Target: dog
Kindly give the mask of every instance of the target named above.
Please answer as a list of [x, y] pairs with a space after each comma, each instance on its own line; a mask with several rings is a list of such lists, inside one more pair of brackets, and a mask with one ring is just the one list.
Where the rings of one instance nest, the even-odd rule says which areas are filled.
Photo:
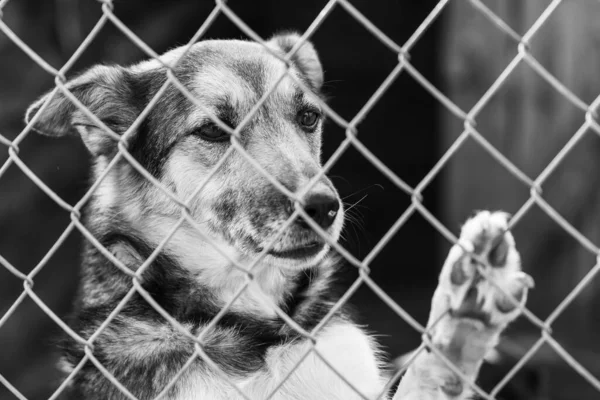
[[[331, 280], [340, 262], [331, 245], [311, 228], [316, 224], [334, 243], [341, 235], [345, 212], [334, 185], [322, 172], [321, 155], [322, 130], [325, 113], [322, 106], [323, 69], [314, 46], [294, 33], [281, 33], [262, 44], [236, 40], [208, 40], [169, 51], [160, 57], [131, 66], [96, 65], [65, 84], [72, 96], [57, 91], [44, 95], [27, 110], [26, 120], [38, 133], [53, 136], [75, 135], [81, 137], [93, 160], [91, 178], [96, 186], [83, 211], [83, 226], [105, 250], [87, 240], [83, 248], [81, 282], [70, 326], [84, 341], [95, 336], [89, 347], [69, 336], [64, 342], [63, 368], [70, 374], [68, 393], [75, 399], [167, 399], [180, 400], [203, 399], [357, 399], [392, 398], [385, 388], [389, 378], [375, 340], [353, 321], [344, 308], [333, 309], [338, 298], [331, 289]], [[429, 345], [415, 355], [392, 399], [467, 399], [474, 391], [464, 379], [474, 380], [487, 352], [493, 349], [505, 327], [519, 315], [533, 281], [522, 269], [505, 213], [482, 211], [466, 222], [441, 271], [428, 325]], [[282, 187], [303, 197], [296, 204], [237, 151], [228, 152], [233, 140], [225, 127], [236, 128], [288, 67], [288, 73], [235, 138], [239, 147]], [[148, 114], [122, 142], [115, 141], [101, 125], [123, 136], [168, 78], [165, 64], [181, 58], [171, 72], [195, 98], [192, 102], [171, 83]], [[151, 255], [153, 259], [139, 275], [139, 284], [189, 335], [176, 328], [137, 291], [128, 296], [133, 284], [132, 277]], [[315, 332], [314, 341], [287, 323], [277, 309], [289, 316], [299, 328], [309, 333], [328, 315], [328, 322]], [[150, 181], [124, 157], [116, 157], [122, 145], [159, 186]], [[307, 216], [285, 225], [299, 203]], [[130, 298], [107, 325], [103, 324], [126, 295]], [[260, 253], [265, 253], [249, 275], [238, 266], [249, 266]], [[188, 218], [181, 222], [182, 204], [174, 199], [162, 187], [183, 201]], [[287, 65], [278, 59], [298, 47]], [[90, 111], [95, 119], [72, 102], [71, 96]], [[91, 360], [81, 363], [88, 352], [101, 367]], [[192, 336], [201, 336], [201, 344], [196, 347]], [[122, 387], [105, 377], [107, 371]], [[481, 276], [485, 270], [495, 284]], [[191, 359], [198, 347], [203, 355]], [[115, 259], [128, 271], [115, 267]]]

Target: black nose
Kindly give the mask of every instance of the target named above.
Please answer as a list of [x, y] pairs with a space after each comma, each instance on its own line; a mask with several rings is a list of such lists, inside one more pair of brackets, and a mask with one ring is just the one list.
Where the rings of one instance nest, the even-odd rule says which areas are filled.
[[[326, 229], [332, 225], [334, 221], [340, 206], [337, 198], [333, 195], [321, 194], [311, 194], [306, 198], [304, 208], [309, 217], [315, 221], [321, 228]], [[297, 221], [302, 227], [310, 227], [301, 217]]]

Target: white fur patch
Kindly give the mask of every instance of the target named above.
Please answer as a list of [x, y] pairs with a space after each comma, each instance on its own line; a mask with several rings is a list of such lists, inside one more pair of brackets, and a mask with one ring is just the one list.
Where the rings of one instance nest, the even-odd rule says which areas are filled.
[[[373, 340], [358, 327], [350, 323], [339, 323], [324, 329], [317, 339], [316, 348], [333, 367], [367, 397], [373, 399], [380, 394], [386, 383], [385, 379], [381, 376]], [[340, 400], [353, 400], [362, 398], [313, 352], [306, 357], [299, 366], [271, 398], [275, 400], [303, 400], [307, 399]], [[235, 381], [238, 386], [250, 399], [263, 399], [275, 389], [287, 374], [298, 362], [311, 345], [308, 340], [272, 348], [267, 352], [266, 369], [249, 377]], [[207, 399], [216, 400], [236, 400], [242, 398], [234, 389], [215, 374], [201, 373], [188, 379], [187, 384], [177, 400]]]
[[[117, 198], [117, 190], [114, 179], [113, 172], [109, 172], [107, 175], [96, 189], [94, 193], [95, 199], [99, 209], [105, 210], [110, 208], [115, 202]], [[94, 176], [99, 176], [107, 169], [109, 162], [105, 156], [101, 156], [96, 159], [94, 165]]]

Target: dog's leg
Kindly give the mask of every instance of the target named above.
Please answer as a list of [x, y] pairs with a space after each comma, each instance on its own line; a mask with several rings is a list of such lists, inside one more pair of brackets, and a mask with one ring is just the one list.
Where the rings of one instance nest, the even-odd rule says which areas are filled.
[[[499, 336], [509, 323], [519, 316], [520, 310], [512, 300], [479, 273], [478, 266], [500, 287], [510, 294], [521, 304], [525, 304], [528, 288], [533, 286], [533, 278], [521, 271], [520, 260], [511, 232], [503, 233], [507, 226], [508, 217], [506, 213], [482, 211], [466, 222], [462, 229], [459, 244], [451, 249], [440, 274], [438, 287], [434, 293], [428, 326], [432, 345], [460, 370], [471, 381], [475, 380], [485, 355], [497, 345]], [[474, 391], [431, 349], [420, 352], [410, 365], [400, 384], [394, 400], [458, 400], [470, 398]], [[482, 265], [462, 249], [463, 248], [485, 260], [487, 265]]]

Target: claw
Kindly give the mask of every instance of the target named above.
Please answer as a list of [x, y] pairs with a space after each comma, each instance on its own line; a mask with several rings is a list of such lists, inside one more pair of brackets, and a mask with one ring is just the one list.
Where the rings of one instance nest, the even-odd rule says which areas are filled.
[[531, 276], [521, 271], [522, 275], [518, 277], [519, 281], [521, 281], [522, 285], [528, 288], [529, 289], [533, 289], [535, 286], [535, 282]]

